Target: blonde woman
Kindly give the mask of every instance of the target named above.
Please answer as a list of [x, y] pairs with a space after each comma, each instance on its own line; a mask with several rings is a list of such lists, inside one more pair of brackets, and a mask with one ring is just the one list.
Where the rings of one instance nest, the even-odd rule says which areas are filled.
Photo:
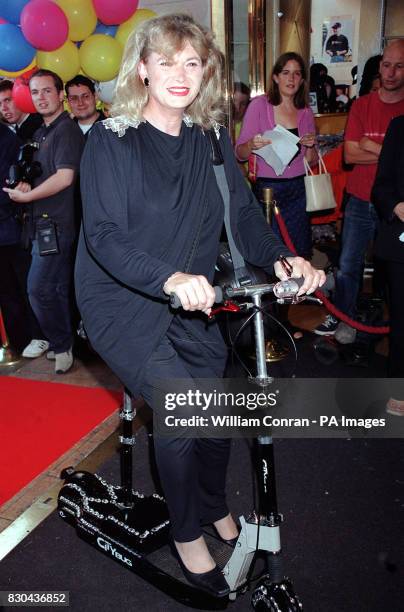
[[[227, 353], [217, 325], [207, 325], [206, 315], [214, 302], [212, 283], [224, 213], [212, 166], [209, 142], [204, 130], [213, 129], [223, 155], [231, 194], [232, 222], [237, 243], [247, 259], [272, 271], [279, 254], [290, 255], [268, 230], [260, 210], [239, 172], [226, 131], [222, 127], [222, 58], [211, 34], [186, 15], [169, 15], [148, 21], [131, 35], [126, 47], [110, 118], [94, 127], [87, 143], [81, 170], [84, 223], [78, 250], [76, 269], [76, 294], [86, 329], [92, 344], [134, 395], [140, 395], [157, 411], [154, 390], [170, 379], [217, 378], [223, 375]], [[239, 534], [225, 500], [225, 478], [230, 449], [230, 440], [155, 437], [156, 460], [170, 515], [174, 550], [189, 582], [218, 597], [227, 595], [229, 590], [223, 575], [212, 558], [202, 535], [201, 524], [213, 524], [222, 539], [232, 542]], [[312, 291], [323, 282], [323, 275], [301, 258], [290, 257], [294, 276], [305, 276], [303, 291]], [[167, 295], [177, 293], [183, 309], [175, 313], [168, 308]], [[281, 277], [280, 266], [276, 262], [275, 270]]]

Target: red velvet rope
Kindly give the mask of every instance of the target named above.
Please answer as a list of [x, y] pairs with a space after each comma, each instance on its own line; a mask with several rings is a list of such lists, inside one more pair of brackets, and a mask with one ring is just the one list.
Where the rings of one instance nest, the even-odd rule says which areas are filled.
[[[384, 335], [390, 333], [390, 328], [387, 326], [369, 326], [354, 320], [334, 306], [319, 288], [314, 295], [320, 299], [331, 314], [352, 327], [360, 331], [373, 334], [380, 334]], [[292, 242], [285, 224], [278, 207], [274, 206], [274, 210], [282, 237], [289, 250], [296, 254], [296, 250]]]
[[8, 340], [6, 332], [2, 315], [1, 310], [0, 308], [0, 340], [3, 347], [7, 346]]

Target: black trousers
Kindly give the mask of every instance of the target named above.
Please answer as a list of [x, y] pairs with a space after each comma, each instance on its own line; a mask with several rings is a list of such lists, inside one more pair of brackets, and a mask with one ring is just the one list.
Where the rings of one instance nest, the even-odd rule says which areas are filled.
[[386, 265], [389, 296], [390, 331], [389, 354], [389, 377], [401, 378], [404, 377], [404, 316], [403, 312], [404, 296], [404, 263], [398, 262], [388, 261]]
[[[201, 525], [212, 523], [226, 516], [229, 512], [225, 497], [226, 472], [230, 453], [231, 439], [164, 438], [155, 436], [154, 441], [156, 461], [162, 486], [167, 503], [172, 527], [172, 535], [177, 542], [193, 541], [202, 535]], [[141, 393], [143, 397], [154, 411], [162, 408], [155, 405], [158, 389], [164, 388], [164, 380], [202, 378], [217, 378], [219, 370], [224, 371], [227, 352], [223, 344], [219, 341], [216, 347], [209, 346], [209, 356], [204, 350], [203, 343], [184, 335], [184, 328], [174, 319], [169, 330], [147, 363]]]
[[21, 248], [19, 244], [0, 246], [0, 305], [6, 329], [10, 343], [18, 352], [22, 352], [24, 348], [33, 338], [40, 339], [44, 337], [39, 325], [30, 305], [27, 294], [27, 279], [31, 263], [31, 256], [29, 252]]

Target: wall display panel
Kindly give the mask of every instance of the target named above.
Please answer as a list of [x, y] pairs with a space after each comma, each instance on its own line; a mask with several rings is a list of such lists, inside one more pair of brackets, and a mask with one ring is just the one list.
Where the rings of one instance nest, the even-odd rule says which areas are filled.
[[[311, 26], [310, 63], [321, 63], [326, 65], [329, 74], [337, 84], [351, 85], [352, 81], [351, 69], [358, 64], [358, 52], [360, 23], [362, 16], [363, 1], [359, 0], [312, 0], [311, 7]], [[336, 51], [347, 51], [337, 55]], [[335, 28], [332, 26], [340, 26]]]
[[344, 62], [352, 63], [353, 60], [354, 36], [355, 21], [351, 15], [336, 16], [332, 16], [324, 20], [322, 30], [323, 62], [332, 64]]
[[398, 37], [399, 38], [404, 38], [404, 5], [403, 0], [385, 0], [384, 38], [387, 40]]

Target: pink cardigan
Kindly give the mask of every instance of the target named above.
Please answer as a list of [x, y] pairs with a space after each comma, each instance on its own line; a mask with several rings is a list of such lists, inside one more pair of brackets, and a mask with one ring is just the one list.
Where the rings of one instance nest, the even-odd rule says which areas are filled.
[[[262, 133], [275, 127], [274, 110], [273, 106], [268, 101], [266, 95], [262, 95], [253, 99], [250, 103], [245, 114], [239, 136], [236, 143], [236, 147], [240, 144], [245, 143], [258, 133]], [[303, 159], [306, 151], [306, 147], [302, 146], [299, 154], [290, 164], [285, 170], [281, 177], [277, 177], [275, 171], [259, 156], [257, 156], [257, 177], [277, 178], [291, 178], [305, 174]], [[315, 127], [314, 116], [310, 108], [306, 107], [298, 110], [298, 134], [301, 137], [308, 133], [313, 133], [316, 131]]]

